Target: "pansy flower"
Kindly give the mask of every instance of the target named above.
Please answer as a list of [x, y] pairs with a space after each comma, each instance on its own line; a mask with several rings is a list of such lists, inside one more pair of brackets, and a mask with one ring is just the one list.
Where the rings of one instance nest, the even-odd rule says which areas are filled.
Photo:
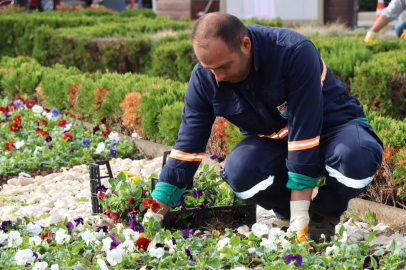
[[116, 240], [118, 237], [116, 233], [112, 233], [109, 237], [113, 240]]
[[157, 213], [158, 212], [160, 208], [160, 204], [154, 199], [144, 199], [142, 203], [142, 206], [148, 209], [150, 209], [155, 213]]
[[105, 196], [105, 193], [101, 192], [99, 192], [97, 196], [99, 198], [97, 199], [103, 200]]
[[74, 218], [74, 220], [76, 223], [76, 225], [74, 226], [78, 227], [80, 223], [81, 224], [84, 225], [84, 221], [82, 217], [78, 216], [79, 217]]
[[106, 119], [107, 121], [106, 117], [102, 117], [104, 118], [101, 118], [101, 123], [106, 124]]
[[1, 111], [4, 115], [7, 111], [7, 108], [5, 107], [0, 107], [0, 113]]
[[42, 130], [41, 135], [46, 138], [47, 137], [49, 136], [49, 132], [47, 131], [43, 131]]
[[60, 120], [57, 125], [58, 127], [62, 127], [66, 125], [67, 124], [67, 120], [65, 119], [61, 120]]
[[16, 104], [14, 103], [16, 102], [10, 102], [7, 107], [8, 111], [13, 111], [17, 109], [18, 108]]
[[373, 256], [366, 256], [364, 260], [363, 269], [374, 270], [374, 268], [375, 267], [371, 266], [371, 259], [372, 261], [371, 257], [373, 257], [377, 263], [377, 269], [379, 269], [380, 262], [379, 258], [375, 255], [371, 255]]
[[69, 155], [73, 153], [75, 150], [74, 148], [71, 148], [69, 152]]
[[199, 198], [203, 195], [203, 191], [199, 188], [196, 190], [195, 188], [193, 191], [193, 198], [195, 199]]
[[68, 139], [68, 141], [72, 141], [73, 139], [73, 137], [71, 133], [69, 132], [65, 132], [63, 138], [61, 139]]
[[7, 233], [8, 232], [7, 227], [12, 227], [12, 221], [10, 220], [6, 220], [2, 222], [1, 225], [1, 231], [2, 229], [4, 233]]
[[71, 231], [72, 231], [74, 227], [73, 223], [69, 221], [70, 222], [67, 222], [65, 226], [66, 226], [69, 232], [69, 235], [71, 235]]
[[22, 127], [19, 122], [13, 122], [10, 126], [10, 130], [11, 132], [15, 132], [19, 131]]
[[131, 204], [135, 204], [135, 201], [133, 197], [128, 197], [128, 202]]
[[100, 128], [98, 124], [97, 126], [93, 127], [93, 134], [94, 136], [96, 132], [100, 130]]
[[288, 264], [289, 264], [294, 261], [296, 262], [293, 264], [297, 267], [301, 266], [303, 261], [303, 259], [301, 255], [300, 254], [292, 255], [294, 254], [290, 254], [284, 257]]
[[35, 105], [35, 104], [34, 100], [30, 100], [26, 102], [25, 105], [26, 107], [30, 109], [31, 108]]
[[182, 236], [185, 240], [189, 238], [190, 235], [193, 235], [194, 231], [195, 230], [192, 229], [188, 230], [183, 230], [182, 232]]
[[51, 142], [52, 141], [52, 137], [48, 135], [45, 139], [46, 141], [47, 142]]
[[187, 259], [187, 260], [191, 266], [193, 263], [193, 258], [191, 254], [191, 246], [187, 246], [189, 247], [185, 249], [185, 252], [188, 258]]
[[107, 188], [103, 185], [99, 185], [101, 186], [96, 186], [96, 192], [104, 192], [104, 194], [107, 190]]
[[102, 230], [104, 233], [108, 233], [108, 226], [96, 226], [96, 231], [98, 232]]
[[112, 131], [108, 128], [106, 128], [106, 129], [102, 131], [102, 136], [106, 137], [107, 139], [107, 137], [111, 132]]
[[143, 226], [141, 224], [137, 219], [134, 218], [130, 220], [130, 229], [133, 229], [131, 230], [136, 231], [140, 233], [143, 233], [145, 230]]
[[22, 120], [22, 116], [21, 115], [17, 115], [12, 119], [16, 122], [21, 122]]
[[142, 250], [147, 251], [149, 245], [151, 241], [151, 239], [147, 239], [147, 238], [142, 237], [140, 238], [136, 241], [135, 246], [140, 249], [144, 249]]
[[90, 139], [84, 138], [82, 140], [82, 144], [84, 148], [88, 148], [86, 147], [89, 146], [91, 142]]
[[210, 158], [210, 159], [215, 160], [220, 163], [224, 161], [225, 159], [225, 157], [220, 157], [216, 155], [212, 155]]
[[37, 134], [41, 134], [44, 130], [38, 127], [35, 129], [35, 131]]
[[51, 110], [51, 112], [54, 117], [58, 117], [60, 113], [58, 109], [54, 108]]
[[49, 124], [48, 120], [42, 119], [39, 124], [40, 125], [48, 126], [48, 122]]
[[111, 242], [111, 249], [114, 249], [122, 243], [120, 240], [115, 241]]

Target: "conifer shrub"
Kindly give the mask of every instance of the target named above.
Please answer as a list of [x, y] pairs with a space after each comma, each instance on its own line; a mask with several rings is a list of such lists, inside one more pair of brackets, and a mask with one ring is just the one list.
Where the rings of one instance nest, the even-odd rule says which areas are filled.
[[177, 101], [169, 105], [164, 106], [161, 113], [158, 117], [158, 138], [164, 145], [174, 146], [175, 142], [178, 137], [179, 127], [180, 129], [182, 111], [185, 103]]

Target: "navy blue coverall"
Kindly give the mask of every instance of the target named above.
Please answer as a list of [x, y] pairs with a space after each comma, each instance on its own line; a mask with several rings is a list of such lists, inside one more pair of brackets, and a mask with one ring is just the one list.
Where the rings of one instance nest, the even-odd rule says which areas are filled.
[[310, 40], [298, 33], [287, 29], [250, 25], [248, 27], [253, 47], [253, 62], [250, 73], [246, 80], [239, 83], [217, 82], [211, 71], [203, 68], [199, 62], [193, 70], [186, 94], [179, 135], [167, 163], [162, 170], [156, 190], [152, 193], [152, 197], [162, 201], [173, 207], [186, 188], [192, 185], [194, 175], [201, 161], [211, 132], [211, 128], [216, 116], [221, 116], [237, 126], [246, 137], [232, 150], [226, 162], [223, 178], [232, 188], [240, 198], [268, 209], [273, 209], [278, 218], [290, 218], [290, 189], [300, 190], [315, 186], [318, 177], [326, 177], [326, 184], [320, 188], [315, 201], [327, 213], [339, 216], [347, 209], [349, 200], [363, 191], [372, 180], [382, 161], [383, 145], [365, 118], [363, 108], [356, 97], [348, 95], [342, 83], [334, 77], [320, 56], [318, 51]]

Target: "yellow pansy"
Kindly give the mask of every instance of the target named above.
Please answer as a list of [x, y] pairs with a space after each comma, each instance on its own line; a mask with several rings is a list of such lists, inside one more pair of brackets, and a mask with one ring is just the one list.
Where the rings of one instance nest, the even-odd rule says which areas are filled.
[[329, 260], [331, 260], [333, 258], [330, 256], [325, 257]]
[[132, 183], [136, 183], [138, 181], [142, 180], [140, 176], [135, 176], [134, 178], [130, 179], [131, 184]]
[[131, 255], [133, 259], [136, 259], [138, 255], [137, 253], [132, 253]]
[[226, 187], [226, 182], [225, 182], [221, 184], [221, 188], [225, 189]]
[[139, 234], [139, 238], [141, 238], [145, 236], [143, 235], [145, 234], [141, 233]]

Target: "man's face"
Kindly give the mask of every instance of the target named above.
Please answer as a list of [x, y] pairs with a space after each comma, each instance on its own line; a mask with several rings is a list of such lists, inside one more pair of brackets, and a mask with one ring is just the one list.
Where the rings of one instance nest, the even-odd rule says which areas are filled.
[[[244, 38], [241, 47], [241, 52], [235, 51], [236, 52], [231, 52], [227, 45], [219, 38], [213, 39], [208, 42], [208, 46], [204, 48], [195, 42], [193, 44], [195, 53], [201, 64], [205, 68], [211, 70], [218, 82], [224, 81], [228, 81], [232, 83], [242, 82], [248, 75], [250, 70], [250, 44], [249, 38]], [[244, 39], [248, 39], [249, 43], [249, 48], [245, 47], [243, 43]]]

